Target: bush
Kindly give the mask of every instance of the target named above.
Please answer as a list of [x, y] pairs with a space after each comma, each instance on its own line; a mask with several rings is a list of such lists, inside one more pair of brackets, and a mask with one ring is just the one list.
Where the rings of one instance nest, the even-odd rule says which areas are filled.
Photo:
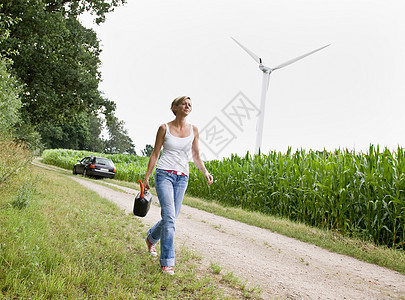
[[32, 159], [32, 154], [23, 143], [14, 141], [4, 137], [0, 135], [0, 185], [2, 185], [9, 181], [25, 169]]
[[0, 130], [4, 134], [13, 129], [15, 124], [20, 121], [20, 116], [19, 112], [22, 105], [19, 95], [22, 87], [18, 83], [17, 79], [10, 75], [8, 68], [10, 62], [4, 58], [0, 56]]

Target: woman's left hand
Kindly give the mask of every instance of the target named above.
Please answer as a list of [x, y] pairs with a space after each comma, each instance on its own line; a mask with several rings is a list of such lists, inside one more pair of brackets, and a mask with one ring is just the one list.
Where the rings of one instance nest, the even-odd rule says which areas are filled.
[[213, 176], [207, 172], [205, 175], [206, 181], [207, 179], [207, 184], [210, 185], [213, 183]]

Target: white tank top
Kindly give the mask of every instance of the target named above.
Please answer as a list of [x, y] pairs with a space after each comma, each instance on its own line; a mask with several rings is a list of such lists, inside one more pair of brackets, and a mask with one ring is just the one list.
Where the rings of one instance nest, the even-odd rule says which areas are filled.
[[193, 127], [190, 123], [190, 135], [186, 137], [182, 138], [171, 135], [168, 124], [166, 122], [166, 131], [164, 139], [163, 148], [162, 154], [157, 164], [157, 168], [164, 170], [171, 170], [184, 173], [188, 176], [189, 174], [189, 164], [191, 153], [192, 143], [194, 139]]

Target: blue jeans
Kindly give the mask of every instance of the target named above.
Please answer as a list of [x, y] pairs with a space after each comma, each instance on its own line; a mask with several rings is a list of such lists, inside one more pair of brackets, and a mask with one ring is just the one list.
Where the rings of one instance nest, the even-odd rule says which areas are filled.
[[161, 244], [160, 245], [160, 265], [170, 267], [175, 265], [175, 252], [174, 245], [175, 225], [175, 221], [179, 214], [183, 199], [188, 183], [188, 176], [177, 175], [160, 169], [156, 169], [155, 176], [155, 186], [161, 209], [161, 220], [157, 222], [154, 226], [147, 231], [148, 238], [151, 243], [155, 244], [160, 240]]

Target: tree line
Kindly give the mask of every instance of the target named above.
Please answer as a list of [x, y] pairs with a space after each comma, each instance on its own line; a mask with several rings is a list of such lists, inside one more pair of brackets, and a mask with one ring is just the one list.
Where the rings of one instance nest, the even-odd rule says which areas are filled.
[[[123, 153], [136, 154], [134, 145], [125, 128], [125, 123], [115, 116], [116, 104], [105, 96], [98, 88], [101, 80], [100, 65], [100, 43], [94, 30], [86, 28], [80, 23], [78, 17], [85, 12], [92, 15], [96, 24], [100, 24], [105, 21], [106, 15], [118, 6], [126, 4], [125, 0], [2, 0], [0, 6], [0, 130], [2, 135], [7, 134], [25, 142], [35, 151], [47, 148], [59, 148], [85, 150], [108, 153]], [[109, 136], [104, 139], [101, 134], [104, 130]], [[146, 148], [141, 153], [147, 153]]]

